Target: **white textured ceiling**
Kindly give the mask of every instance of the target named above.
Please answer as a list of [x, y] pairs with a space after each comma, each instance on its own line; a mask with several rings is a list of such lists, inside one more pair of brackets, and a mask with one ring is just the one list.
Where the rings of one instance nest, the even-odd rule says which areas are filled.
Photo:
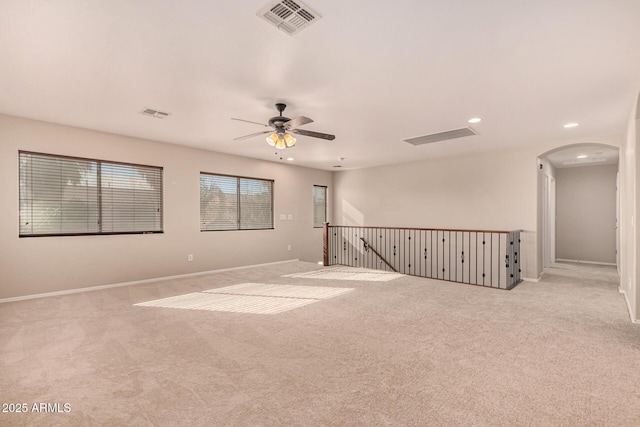
[[[321, 20], [291, 38], [255, 16], [267, 1], [174, 1], [0, 0], [0, 113], [30, 118], [275, 161], [274, 151], [261, 137], [235, 142], [232, 138], [262, 130], [256, 125], [229, 120], [234, 117], [265, 123], [275, 113], [274, 102], [287, 102], [287, 117], [304, 115], [316, 120], [303, 128], [337, 135], [333, 142], [299, 136], [298, 146], [283, 153], [302, 165], [330, 170], [344, 156], [344, 167], [351, 168], [540, 143], [623, 133], [640, 83], [640, 0], [476, 1], [361, 1], [309, 0], [308, 4], [323, 16]], [[484, 120], [473, 127], [480, 135], [421, 146], [408, 145], [403, 139], [467, 126], [467, 119], [478, 115]], [[147, 107], [169, 112], [171, 116], [161, 121], [137, 113]], [[579, 121], [580, 127], [565, 130], [564, 122]]]

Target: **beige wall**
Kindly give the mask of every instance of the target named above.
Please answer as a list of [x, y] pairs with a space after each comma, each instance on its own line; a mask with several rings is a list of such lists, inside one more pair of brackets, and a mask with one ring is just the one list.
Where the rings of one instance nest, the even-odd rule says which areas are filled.
[[633, 309], [634, 316], [633, 319], [636, 323], [640, 323], [640, 285], [639, 281], [640, 275], [640, 255], [639, 251], [640, 243], [640, 227], [637, 226], [638, 216], [640, 209], [640, 173], [637, 172], [640, 167], [640, 97], [639, 95], [635, 113], [635, 119], [633, 122], [633, 133], [630, 135], [631, 143], [635, 145], [635, 158], [632, 162], [634, 166], [635, 180], [635, 186], [633, 187], [634, 197], [634, 202], [632, 207], [633, 223], [632, 232], [633, 240], [632, 244], [630, 268], [633, 270], [632, 282], [632, 286], [634, 290], [635, 298], [635, 303]]
[[[332, 192], [332, 172], [317, 170], [221, 154], [150, 141], [0, 115], [0, 201], [0, 293], [0, 299], [93, 286], [111, 284], [232, 267], [294, 259], [317, 262], [322, 260], [322, 230], [312, 228], [312, 188], [314, 184], [327, 185]], [[152, 235], [128, 235], [18, 238], [18, 150], [23, 150], [162, 166], [164, 170], [164, 233]], [[275, 230], [255, 231], [199, 232], [199, 175], [200, 171], [274, 179]], [[293, 221], [279, 221], [280, 214], [293, 214]], [[194, 254], [194, 262], [187, 262], [187, 254]]]
[[336, 172], [334, 180], [334, 222], [339, 225], [363, 225], [506, 230], [522, 229], [522, 261], [524, 277], [536, 278], [536, 200], [536, 166], [537, 150], [524, 149], [479, 154], [450, 158], [444, 158], [349, 171]]
[[623, 147], [620, 163], [620, 228], [621, 245], [620, 267], [621, 279], [620, 290], [625, 296], [632, 320], [640, 322], [640, 296], [638, 280], [640, 276], [640, 264], [638, 260], [638, 243], [640, 239], [640, 231], [637, 226], [637, 215], [640, 204], [640, 174], [638, 174], [638, 166], [640, 162], [640, 154], [638, 149], [640, 145], [640, 134], [638, 130], [640, 124], [640, 96], [631, 110], [626, 136]]
[[615, 264], [616, 260], [616, 204], [616, 177], [618, 170], [618, 165], [599, 165], [556, 169], [556, 258], [562, 260], [574, 260]]

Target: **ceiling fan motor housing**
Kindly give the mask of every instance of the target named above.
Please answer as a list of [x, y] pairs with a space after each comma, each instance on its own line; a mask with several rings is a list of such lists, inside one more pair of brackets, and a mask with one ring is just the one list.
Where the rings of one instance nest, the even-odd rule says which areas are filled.
[[290, 120], [288, 117], [280, 116], [276, 116], [269, 119], [268, 124], [273, 127], [277, 129], [279, 128], [283, 128], [284, 123], [288, 122]]
[[276, 132], [281, 133], [279, 132], [284, 132], [283, 126], [286, 122], [290, 120], [288, 117], [284, 117], [282, 114], [286, 108], [286, 104], [282, 103], [276, 103], [275, 106], [279, 113], [279, 116], [273, 117], [268, 120], [269, 125], [276, 128]]

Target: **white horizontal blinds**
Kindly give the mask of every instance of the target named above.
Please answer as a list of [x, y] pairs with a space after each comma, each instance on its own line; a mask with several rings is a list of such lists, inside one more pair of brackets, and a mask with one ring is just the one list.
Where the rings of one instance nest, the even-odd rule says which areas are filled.
[[234, 177], [205, 174], [200, 174], [200, 227], [201, 231], [215, 230], [234, 230], [238, 229], [238, 178]]
[[20, 236], [90, 234], [140, 232], [162, 232], [162, 168], [119, 164], [96, 160], [82, 159], [36, 153], [20, 152], [19, 157]]
[[273, 181], [267, 180], [201, 173], [200, 180], [200, 231], [227, 230], [273, 229]]
[[19, 153], [19, 190], [20, 220], [19, 235], [30, 235], [94, 233], [99, 231], [98, 220], [98, 204], [96, 186], [97, 162], [26, 153]]
[[101, 162], [100, 166], [101, 196], [101, 208], [102, 216], [101, 220], [102, 232], [156, 232], [162, 230], [162, 170], [157, 168], [142, 166]]
[[273, 182], [265, 180], [244, 178], [239, 178], [240, 196], [240, 229], [269, 229], [273, 228], [273, 199], [272, 194]]
[[313, 190], [313, 227], [322, 227], [326, 221], [327, 217], [326, 212], [327, 214], [327, 187], [314, 185]]

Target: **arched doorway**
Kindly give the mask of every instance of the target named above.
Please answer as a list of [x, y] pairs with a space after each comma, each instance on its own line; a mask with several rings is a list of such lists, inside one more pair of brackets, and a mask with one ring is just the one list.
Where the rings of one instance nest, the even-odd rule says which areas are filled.
[[558, 260], [599, 264], [609, 264], [619, 266], [619, 233], [618, 222], [619, 214], [618, 177], [619, 147], [597, 143], [583, 143], [559, 147], [542, 154], [538, 158], [538, 234], [540, 271], [550, 266]]

